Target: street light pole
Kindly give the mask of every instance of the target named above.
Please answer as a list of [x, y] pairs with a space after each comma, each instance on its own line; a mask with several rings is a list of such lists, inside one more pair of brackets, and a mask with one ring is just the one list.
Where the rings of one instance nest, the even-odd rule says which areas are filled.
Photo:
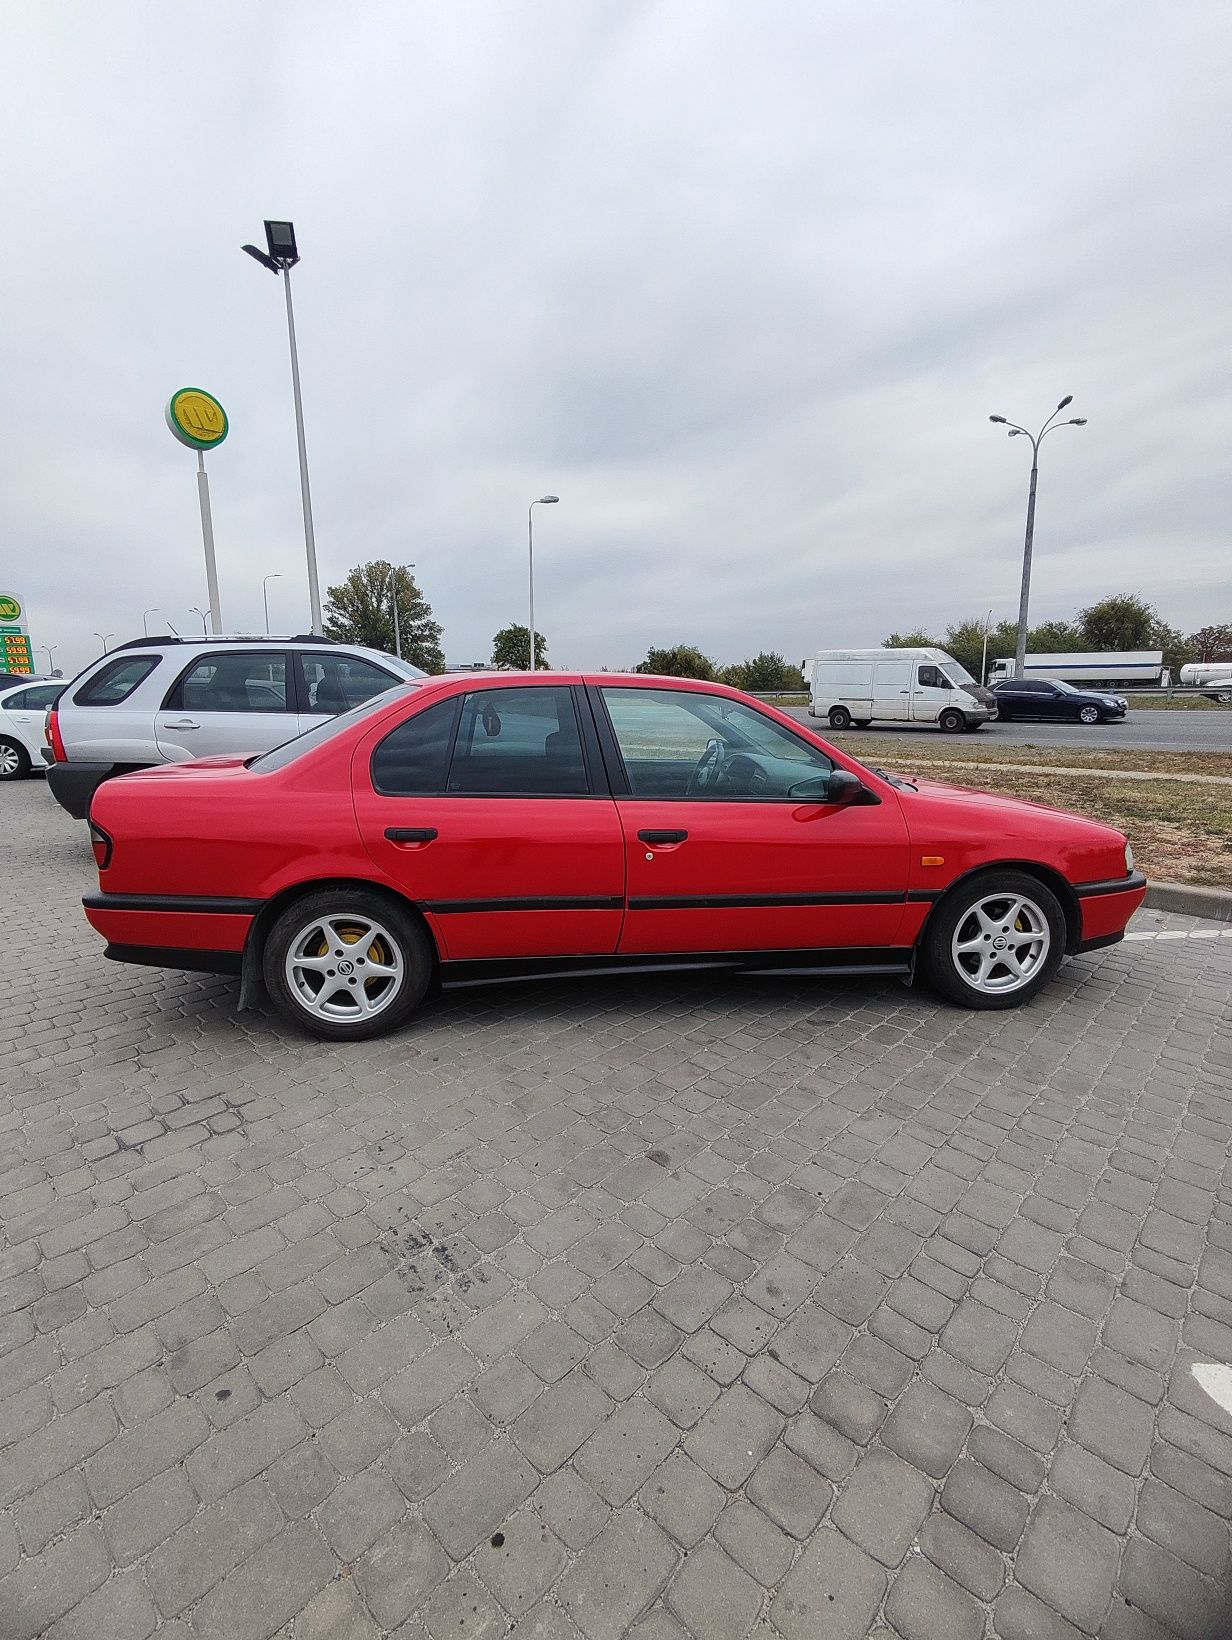
[[319, 636], [323, 631], [314, 530], [304, 428], [301, 391], [290, 277], [290, 270], [299, 260], [293, 223], [266, 220], [265, 225], [268, 254], [249, 244], [241, 247], [270, 271], [282, 275], [286, 304], [292, 380], [311, 615], [311, 631]]
[[529, 579], [529, 637], [530, 659], [529, 671], [533, 672], [537, 671], [536, 656], [536, 637], [534, 607], [533, 534], [533, 506], [539, 504], [555, 504], [559, 502], [559, 497], [555, 495], [544, 495], [531, 503], [528, 509], [528, 557]]
[[149, 637], [148, 628], [148, 615], [151, 613], [158, 613], [162, 611], [156, 606], [143, 612], [143, 632], [146, 637]]
[[103, 651], [105, 655], [109, 652], [108, 643], [108, 639], [114, 637], [114, 634], [104, 634], [94, 629], [94, 635], [98, 637], [103, 646]]
[[1058, 426], [1068, 425], [1081, 426], [1086, 425], [1086, 418], [1072, 418], [1064, 423], [1055, 423], [1055, 417], [1072, 402], [1073, 395], [1067, 395], [1060, 402], [1038, 433], [1033, 435], [1025, 428], [1008, 422], [1004, 416], [994, 415], [989, 416], [991, 422], [1008, 426], [1008, 437], [1025, 436], [1030, 440], [1033, 452], [1028, 502], [1016, 647], [1015, 676], [1021, 678], [1025, 674], [1028, 610], [1038, 471], [1039, 448], [1044, 436]]
[[42, 645], [37, 647], [48, 654], [48, 672], [54, 675], [54, 651], [57, 646]]
[[980, 684], [985, 686], [987, 682], [987, 653], [989, 629], [992, 617], [993, 610], [989, 609], [984, 625], [982, 658]]
[[268, 602], [268, 580], [282, 577], [281, 572], [273, 572], [263, 578], [263, 596], [265, 619], [267, 637], [270, 633], [270, 620]]
[[413, 570], [415, 565], [411, 564], [404, 566], [392, 566], [391, 571], [390, 583], [395, 643], [395, 652], [398, 659], [402, 658], [398, 589], [398, 583], [397, 579], [400, 567]]
[[207, 635], [207, 627], [206, 612], [195, 606], [191, 606], [189, 612], [198, 615], [202, 619], [203, 637]]

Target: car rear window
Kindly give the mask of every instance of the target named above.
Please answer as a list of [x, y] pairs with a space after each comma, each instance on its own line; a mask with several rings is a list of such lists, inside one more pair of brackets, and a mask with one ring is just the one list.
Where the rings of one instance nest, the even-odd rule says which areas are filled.
[[81, 706], [106, 706], [119, 704], [128, 698], [158, 664], [161, 657], [154, 655], [134, 655], [120, 658], [106, 664], [79, 688], [73, 698], [75, 704]]
[[402, 690], [418, 688], [417, 680], [409, 679], [349, 710], [335, 717], [325, 718], [308, 730], [270, 751], [247, 760], [247, 767], [258, 772], [272, 772], [285, 767], [389, 704]]

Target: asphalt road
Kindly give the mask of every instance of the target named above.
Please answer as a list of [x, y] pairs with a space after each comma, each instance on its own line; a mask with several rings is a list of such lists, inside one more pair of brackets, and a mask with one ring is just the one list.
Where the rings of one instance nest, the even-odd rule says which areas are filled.
[[[1200, 711], [1180, 709], [1132, 710], [1123, 722], [1088, 726], [1079, 723], [993, 722], [978, 731], [979, 737], [999, 744], [1084, 747], [1224, 751], [1232, 755], [1232, 711]], [[942, 741], [946, 739], [933, 725], [879, 724], [844, 740], [849, 746], [866, 739], [871, 746], [885, 736], [917, 735]], [[805, 708], [788, 708], [796, 717], [825, 733], [825, 720], [810, 718]]]

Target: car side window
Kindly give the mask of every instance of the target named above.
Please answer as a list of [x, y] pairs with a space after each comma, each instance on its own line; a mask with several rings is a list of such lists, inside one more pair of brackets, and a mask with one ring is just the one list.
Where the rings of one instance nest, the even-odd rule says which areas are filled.
[[163, 710], [174, 711], [237, 713], [284, 713], [289, 711], [286, 683], [286, 657], [282, 652], [254, 651], [213, 653], [201, 657], [187, 669], [168, 696]]
[[477, 691], [464, 698], [446, 789], [452, 794], [588, 796], [590, 788], [572, 688], [546, 685]]
[[39, 708], [49, 707], [55, 703], [61, 693], [62, 684], [35, 684], [31, 689], [20, 689], [5, 701], [5, 711], [10, 712], [38, 712]]
[[377, 792], [389, 796], [438, 795], [445, 793], [449, 762], [460, 705], [459, 697], [453, 697], [414, 714], [405, 720], [379, 743], [372, 756], [371, 769], [373, 785]]
[[77, 690], [73, 698], [77, 706], [107, 706], [120, 704], [130, 696], [159, 663], [160, 655], [136, 655], [114, 660], [100, 669]]
[[937, 666], [932, 664], [923, 664], [918, 669], [918, 685], [922, 687], [951, 688], [950, 683]]
[[329, 716], [350, 709], [406, 680], [400, 678], [378, 666], [361, 658], [344, 654], [316, 653], [297, 653], [306, 711]]
[[601, 691], [634, 796], [665, 799], [792, 800], [793, 788], [829, 774], [835, 765], [825, 754], [757, 711], [736, 700], [695, 691], [609, 687]]

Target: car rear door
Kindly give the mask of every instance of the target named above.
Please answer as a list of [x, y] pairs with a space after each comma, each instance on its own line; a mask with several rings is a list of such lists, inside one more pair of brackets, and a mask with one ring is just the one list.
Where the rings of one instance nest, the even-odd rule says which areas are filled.
[[494, 686], [409, 705], [406, 715], [391, 731], [387, 720], [360, 743], [353, 757], [352, 776], [356, 812], [365, 848], [384, 873], [427, 914], [448, 961], [609, 954], [617, 949], [624, 907], [625, 853], [620, 821], [609, 791], [586, 703], [574, 687], [549, 673], [542, 683]]
[[[847, 807], [790, 796], [791, 787], [827, 777], [835, 765], [820, 749], [742, 701], [658, 684], [652, 687], [593, 685], [589, 691], [612, 773], [626, 850], [628, 906], [620, 942], [621, 953], [788, 951], [895, 946], [904, 919], [909, 840], [901, 810], [891, 793], [882, 802]], [[706, 759], [719, 758], [727, 774], [716, 782], [708, 778]]]
[[43, 766], [41, 751], [44, 741], [44, 729], [47, 708], [54, 704], [65, 686], [61, 683], [32, 685], [8, 697], [0, 718], [0, 730], [9, 729], [15, 738], [22, 741], [36, 769]]
[[292, 651], [302, 728], [307, 729], [324, 716], [334, 715], [362, 704], [375, 695], [406, 682], [405, 678], [361, 656], [352, 655], [345, 650]]
[[159, 751], [169, 762], [225, 754], [253, 755], [272, 749], [297, 735], [300, 725], [289, 683], [287, 652], [263, 647], [249, 650], [230, 646], [197, 654], [170, 688], [156, 717], [155, 730]]

